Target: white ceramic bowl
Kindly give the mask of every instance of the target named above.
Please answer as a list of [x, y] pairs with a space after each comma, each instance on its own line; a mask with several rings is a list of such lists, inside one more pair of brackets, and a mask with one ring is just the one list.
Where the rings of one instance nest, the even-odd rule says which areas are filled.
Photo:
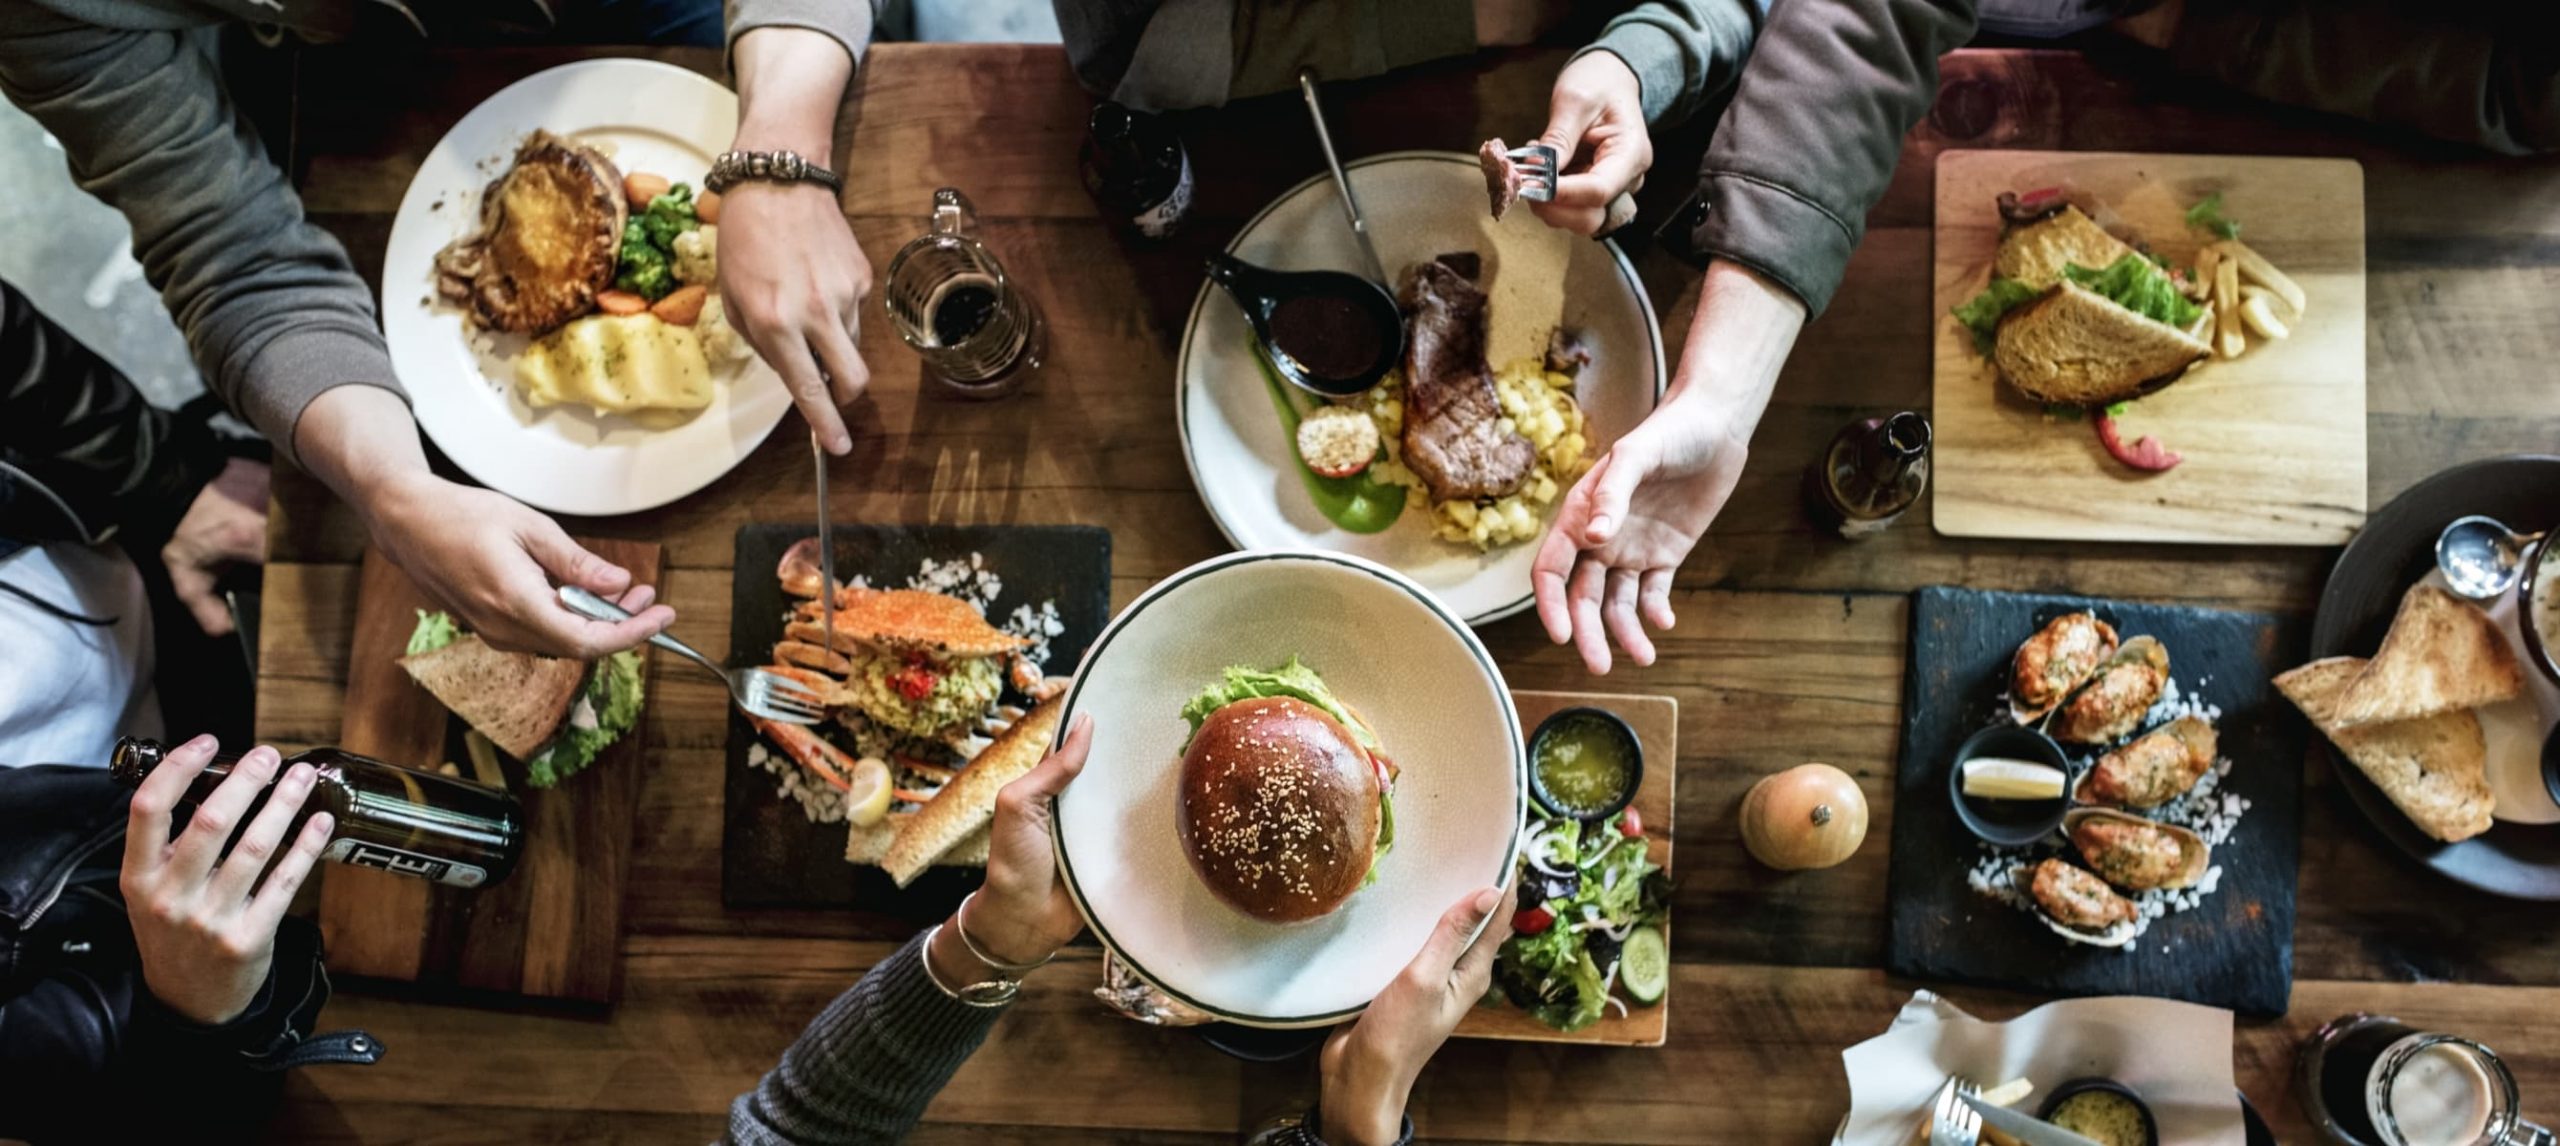
[[[1053, 827], [1063, 875], [1090, 927], [1125, 964], [1160, 990], [1227, 1021], [1262, 1027], [1312, 1027], [1356, 1015], [1415, 954], [1443, 913], [1472, 890], [1507, 882], [1526, 813], [1526, 757], [1516, 712], [1496, 664], [1459, 615], [1415, 582], [1372, 562], [1329, 552], [1246, 552], [1216, 558], [1170, 576], [1129, 606], [1104, 630], [1085, 659], [1066, 702], [1065, 720], [1089, 713], [1096, 723], [1089, 763], [1059, 801]], [[1276, 666], [1296, 655], [1369, 722], [1401, 772], [1394, 793], [1396, 838], [1373, 883], [1324, 919], [1285, 925], [1254, 920], [1218, 901], [1197, 878], [1183, 851], [1174, 822], [1180, 751], [1189, 730], [1180, 708], [1231, 665]]]

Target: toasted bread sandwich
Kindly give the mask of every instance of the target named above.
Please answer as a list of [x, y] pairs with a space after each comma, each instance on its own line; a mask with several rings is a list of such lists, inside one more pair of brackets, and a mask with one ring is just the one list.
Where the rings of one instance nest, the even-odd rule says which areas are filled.
[[2110, 233], [2074, 206], [2054, 200], [2055, 205], [2032, 217], [2003, 211], [2013, 222], [2004, 230], [1988, 287], [1954, 312], [2013, 389], [2040, 402], [2101, 407], [2145, 394], [2174, 381], [2212, 350], [2202, 336], [2212, 321], [2211, 309], [2192, 300], [2162, 266]]
[[2106, 268], [2126, 256], [2139, 255], [2135, 249], [2111, 234], [2075, 206], [2066, 204], [2059, 210], [2031, 223], [2011, 227], [2004, 232], [1994, 263], [1994, 277], [2016, 281], [2039, 291], [2062, 282], [2065, 267]]
[[2336, 705], [2372, 667], [2359, 657], [2333, 657], [2308, 663], [2275, 677], [2273, 682], [2422, 832], [2439, 841], [2455, 842], [2481, 834], [2493, 825], [2494, 794], [2486, 775], [2485, 738], [2475, 713], [2465, 708], [2412, 719], [2351, 725], [2342, 723]]
[[636, 727], [642, 695], [639, 654], [629, 651], [614, 654], [592, 665], [574, 660], [500, 651], [459, 628], [448, 614], [423, 612], [399, 665], [422, 687], [502, 751], [524, 763], [525, 782], [544, 789], [587, 767], [603, 749]]

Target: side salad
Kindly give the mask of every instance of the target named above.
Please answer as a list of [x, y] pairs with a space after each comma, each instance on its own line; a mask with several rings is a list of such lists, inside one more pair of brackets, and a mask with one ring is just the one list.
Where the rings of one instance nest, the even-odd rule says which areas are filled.
[[1594, 823], [1540, 817], [1532, 823], [1519, 868], [1519, 906], [1497, 960], [1487, 1001], [1502, 998], [1558, 1031], [1574, 1032], [1592, 1025], [1613, 1007], [1623, 1015], [1629, 1002], [1642, 1007], [1660, 1003], [1667, 989], [1669, 965], [1665, 934], [1669, 885], [1667, 874], [1650, 861], [1640, 816], [1631, 807], [1618, 819]]

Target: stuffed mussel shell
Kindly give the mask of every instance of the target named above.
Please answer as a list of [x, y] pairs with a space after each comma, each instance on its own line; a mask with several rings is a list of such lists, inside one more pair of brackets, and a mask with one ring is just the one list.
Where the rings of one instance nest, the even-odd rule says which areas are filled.
[[2098, 947], [2118, 948], [2129, 945], [2137, 935], [2138, 908], [2098, 876], [2058, 858], [2047, 858], [2034, 865], [2015, 868], [2012, 876], [2037, 906], [2037, 917], [2056, 933], [2072, 941]]
[[2209, 865], [2210, 848], [2199, 835], [2189, 829], [2106, 808], [2075, 808], [2065, 815], [2064, 831], [2091, 870], [2113, 886], [2132, 891], [2190, 887], [2201, 880]]
[[2120, 643], [2114, 627], [2087, 612], [2074, 612], [2055, 617], [2019, 647], [2014, 654], [2009, 696], [2012, 717], [2017, 723], [2028, 724], [2042, 719], [2116, 655]]
[[2189, 716], [2177, 719], [2101, 756], [2073, 787], [2072, 799], [2077, 804], [2144, 809], [2155, 807], [2187, 793], [2212, 766], [2218, 751], [2218, 736], [2211, 723], [2199, 717]]
[[2048, 730], [2056, 739], [2073, 743], [2106, 744], [2134, 730], [2165, 691], [2169, 672], [2169, 656], [2157, 639], [2144, 635], [2127, 639], [2097, 671], [2054, 712]]

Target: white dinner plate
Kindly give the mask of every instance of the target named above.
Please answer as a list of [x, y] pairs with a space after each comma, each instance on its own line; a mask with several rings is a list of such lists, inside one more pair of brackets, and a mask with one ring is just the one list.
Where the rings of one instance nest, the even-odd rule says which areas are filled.
[[[1335, 1022], [1357, 1013], [1414, 957], [1441, 916], [1470, 890], [1507, 882], [1526, 815], [1525, 752], [1510, 694], [1490, 655], [1459, 616], [1412, 580], [1363, 559], [1319, 552], [1245, 552], [1211, 559], [1160, 581], [1111, 622], [1084, 659], [1066, 701], [1065, 721], [1088, 712], [1095, 720], [1089, 763], [1058, 800], [1053, 830], [1066, 884], [1094, 933], [1130, 969], [1165, 993], [1227, 1021], [1262, 1027], [1305, 1027]], [[1400, 773], [1392, 794], [1397, 835], [1377, 880], [1322, 919], [1287, 925], [1257, 921], [1216, 900], [1192, 870], [1176, 832], [1179, 754], [1190, 729], [1179, 710], [1231, 665], [1275, 667], [1297, 655], [1370, 724]]]
[[[1494, 368], [1543, 351], [1550, 331], [1560, 324], [1581, 333], [1594, 358], [1581, 373], [1576, 395], [1586, 414], [1594, 458], [1651, 411], [1667, 383], [1666, 362], [1654, 309], [1630, 262], [1612, 241], [1592, 242], [1545, 226], [1523, 207], [1498, 222], [1490, 218], [1481, 170], [1472, 155], [1417, 151], [1382, 154], [1345, 165], [1379, 255], [1389, 274], [1451, 251], [1483, 254], [1491, 306], [1487, 354]], [[1530, 569], [1539, 543], [1535, 538], [1485, 553], [1433, 537], [1428, 516], [1408, 509], [1389, 530], [1363, 535], [1336, 528], [1310, 502], [1256, 362], [1249, 327], [1231, 298], [1204, 281], [1188, 321], [1177, 370], [1177, 416], [1190, 475], [1221, 531], [1239, 549], [1315, 549], [1354, 554], [1394, 568], [1441, 595], [1470, 624], [1485, 624], [1519, 612], [1532, 601]], [[1243, 226], [1227, 250], [1244, 261], [1281, 270], [1355, 270], [1362, 264], [1329, 177], [1320, 174], [1284, 193]]]
[[601, 415], [581, 407], [531, 408], [516, 395], [509, 356], [526, 344], [524, 336], [486, 336], [467, 330], [461, 310], [435, 299], [433, 261], [438, 250], [475, 228], [483, 187], [506, 170], [522, 138], [538, 128], [603, 146], [621, 170], [651, 172], [698, 188], [712, 158], [729, 146], [738, 119], [735, 94], [694, 72], [650, 60], [598, 59], [548, 69], [506, 87], [464, 116], [429, 153], [402, 199], [384, 259], [382, 309], [390, 353], [422, 429], [450, 459], [482, 484], [547, 511], [611, 516], [660, 506], [701, 489], [745, 459], [791, 407], [787, 388], [760, 359], [714, 367], [715, 397], [709, 407], [673, 428], [652, 429], [627, 416]]

